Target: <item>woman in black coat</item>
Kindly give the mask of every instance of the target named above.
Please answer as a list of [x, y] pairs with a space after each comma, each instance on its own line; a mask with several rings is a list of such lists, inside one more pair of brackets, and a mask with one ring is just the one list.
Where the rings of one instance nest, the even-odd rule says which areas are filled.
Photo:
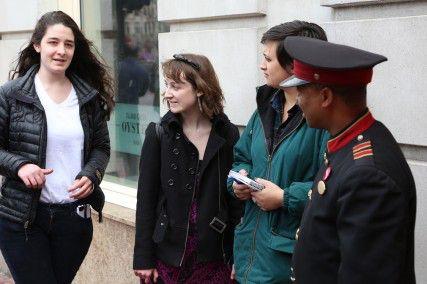
[[1, 189], [0, 202], [0, 249], [16, 283], [71, 283], [88, 251], [92, 238], [93, 229], [90, 214], [90, 204], [100, 213], [104, 202], [104, 196], [99, 186], [109, 159], [110, 147], [106, 118], [114, 105], [110, 78], [107, 74], [106, 69], [91, 50], [91, 44], [84, 36], [72, 18], [60, 11], [45, 13], [37, 23], [29, 44], [21, 52], [12, 80], [0, 88], [0, 174], [6, 177]]
[[147, 128], [145, 141], [142, 148], [137, 202], [134, 265], [135, 274], [147, 283], [158, 278], [165, 283], [181, 283], [195, 281], [201, 283], [226, 283], [230, 281], [230, 267], [228, 263], [232, 253], [232, 238], [235, 225], [239, 222], [241, 214], [241, 203], [229, 197], [226, 190], [227, 175], [232, 163], [233, 146], [239, 137], [238, 129], [229, 120], [223, 112], [223, 95], [213, 68], [207, 57], [193, 54], [180, 54], [162, 64], [166, 86], [164, 99], [167, 103], [170, 111], [163, 117], [160, 124], [151, 123]]

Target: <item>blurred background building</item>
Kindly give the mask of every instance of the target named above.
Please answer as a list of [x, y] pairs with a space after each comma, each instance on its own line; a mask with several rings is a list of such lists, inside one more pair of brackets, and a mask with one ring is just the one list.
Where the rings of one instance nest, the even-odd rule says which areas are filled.
[[[159, 64], [176, 53], [187, 52], [202, 53], [210, 58], [218, 74], [226, 99], [226, 112], [234, 123], [244, 127], [255, 107], [255, 87], [263, 83], [263, 76], [258, 67], [261, 61], [261, 35], [270, 27], [280, 23], [297, 19], [316, 22], [326, 30], [330, 41], [349, 45], [386, 55], [389, 61], [376, 67], [373, 80], [368, 89], [368, 103], [375, 117], [385, 123], [394, 134], [407, 158], [416, 180], [418, 196], [418, 209], [416, 229], [416, 274], [419, 283], [427, 283], [427, 116], [427, 98], [424, 93], [427, 87], [427, 1], [417, 0], [201, 0], [0, 0], [0, 84], [6, 82], [18, 52], [29, 39], [33, 28], [38, 18], [47, 11], [62, 10], [72, 16], [109, 65], [116, 80], [117, 90], [117, 107], [109, 123], [112, 146], [112, 157], [102, 186], [106, 194], [105, 222], [101, 224], [94, 223], [94, 239], [88, 256], [78, 274], [75, 283], [138, 283], [132, 272], [134, 221], [139, 152], [143, 142], [145, 129], [150, 121], [158, 121], [166, 109], [160, 95], [164, 89], [162, 76], [159, 72]], [[0, 271], [7, 273], [7, 266], [0, 260]]]

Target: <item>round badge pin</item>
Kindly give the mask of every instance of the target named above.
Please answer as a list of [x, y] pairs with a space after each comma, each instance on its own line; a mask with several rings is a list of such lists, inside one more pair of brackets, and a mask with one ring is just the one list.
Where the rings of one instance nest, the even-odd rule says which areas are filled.
[[324, 181], [323, 180], [319, 181], [319, 182], [317, 186], [317, 189], [319, 194], [322, 195], [324, 194], [326, 190], [326, 186]]

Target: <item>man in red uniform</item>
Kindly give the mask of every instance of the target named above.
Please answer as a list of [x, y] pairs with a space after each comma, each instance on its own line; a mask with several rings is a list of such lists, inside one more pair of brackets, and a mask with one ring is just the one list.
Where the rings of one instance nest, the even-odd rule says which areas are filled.
[[388, 59], [383, 56], [347, 46], [301, 37], [288, 37], [285, 41], [285, 49], [294, 59], [294, 76], [281, 83], [283, 87], [298, 86], [299, 94], [298, 103], [311, 127], [327, 129], [332, 137], [328, 142], [323, 165], [320, 169], [314, 182], [299, 230], [293, 260], [293, 280], [300, 284], [331, 283], [403, 283], [408, 284], [415, 283], [414, 264], [414, 231], [416, 208], [416, 192], [413, 178], [408, 165], [397, 143], [387, 128], [380, 122], [374, 119], [366, 104], [366, 85], [371, 81], [373, 66]]

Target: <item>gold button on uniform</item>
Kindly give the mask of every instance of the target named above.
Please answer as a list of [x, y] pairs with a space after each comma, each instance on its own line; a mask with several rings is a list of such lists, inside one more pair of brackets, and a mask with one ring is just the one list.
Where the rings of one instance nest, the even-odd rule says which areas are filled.
[[317, 186], [317, 189], [319, 194], [322, 195], [324, 194], [326, 190], [326, 186], [323, 180], [319, 181], [319, 182]]
[[295, 239], [298, 240], [299, 230], [301, 229], [298, 228], [295, 235]]
[[312, 191], [311, 188], [308, 192], [308, 198], [311, 200]]

